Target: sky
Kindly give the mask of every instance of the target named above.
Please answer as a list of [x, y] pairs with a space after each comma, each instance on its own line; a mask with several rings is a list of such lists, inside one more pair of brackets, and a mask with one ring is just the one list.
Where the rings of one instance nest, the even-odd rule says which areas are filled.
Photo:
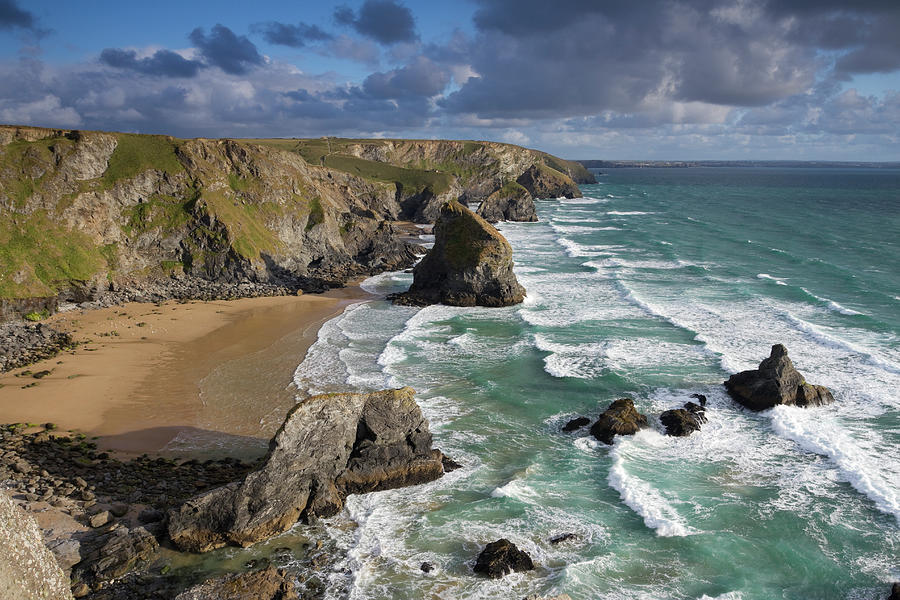
[[900, 161], [900, 0], [399, 0], [206, 2], [202, 1], [0, 0], [0, 123], [165, 134], [181, 137], [386, 137], [500, 140], [545, 150], [566, 158], [685, 160], [712, 159]]

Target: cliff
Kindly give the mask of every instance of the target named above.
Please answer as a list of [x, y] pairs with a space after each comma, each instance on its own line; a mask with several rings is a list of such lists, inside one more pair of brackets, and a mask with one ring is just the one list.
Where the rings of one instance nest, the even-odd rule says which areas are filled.
[[[580, 165], [517, 146], [487, 142], [415, 140], [346, 140], [331, 138], [308, 140], [186, 140], [163, 136], [0, 126], [0, 314], [7, 316], [55, 309], [57, 301], [86, 301], [112, 293], [130, 299], [255, 295], [320, 289], [342, 284], [352, 277], [411, 266], [419, 248], [399, 239], [392, 222], [402, 220], [432, 223], [445, 200], [458, 198], [464, 203], [481, 201], [520, 178], [529, 169], [550, 173], [561, 189], [577, 188], [572, 180], [587, 181], [590, 176]], [[542, 189], [536, 192], [557, 196], [558, 189]]]

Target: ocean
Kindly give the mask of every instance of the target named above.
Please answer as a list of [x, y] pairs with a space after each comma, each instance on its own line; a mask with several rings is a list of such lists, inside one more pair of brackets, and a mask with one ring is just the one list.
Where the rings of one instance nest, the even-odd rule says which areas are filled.
[[[584, 198], [537, 201], [538, 223], [501, 223], [498, 228], [514, 247], [515, 272], [529, 294], [524, 304], [510, 308], [400, 307], [381, 300], [356, 304], [326, 324], [294, 375], [302, 394], [412, 386], [434, 432], [436, 446], [465, 466], [430, 484], [348, 498], [346, 511], [330, 520], [333, 543], [347, 555], [328, 576], [331, 598], [465, 599], [567, 594], [573, 599], [871, 599], [884, 597], [900, 574], [900, 171], [871, 169], [651, 168], [610, 170], [582, 188]], [[756, 367], [775, 343], [785, 344], [795, 365], [809, 382], [829, 386], [837, 402], [810, 410], [782, 406], [759, 414], [744, 410], [727, 396], [721, 383], [732, 373]], [[567, 434], [560, 427], [575, 416], [597, 417], [611, 401], [628, 396], [651, 421], [650, 428], [607, 447], [583, 431]], [[506, 537], [531, 554], [538, 569], [492, 581], [473, 576], [472, 565], [483, 544]], [[694, 392], [708, 396], [707, 425], [687, 439], [660, 434], [659, 412], [681, 406]], [[407, 289], [411, 274], [386, 273], [364, 281], [364, 288], [382, 294]], [[551, 545], [552, 537], [570, 533], [574, 539]], [[424, 561], [437, 567], [426, 575], [419, 567]]]

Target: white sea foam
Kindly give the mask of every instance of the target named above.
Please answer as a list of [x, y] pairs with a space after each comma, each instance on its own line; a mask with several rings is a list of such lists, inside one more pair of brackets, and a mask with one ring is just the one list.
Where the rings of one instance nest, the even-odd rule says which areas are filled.
[[830, 299], [823, 297], [817, 295], [805, 288], [800, 288], [810, 296], [823, 303], [832, 311], [845, 315], [857, 315], [861, 314], [860, 312], [847, 308], [836, 302]]
[[687, 525], [675, 509], [663, 495], [646, 482], [628, 473], [623, 455], [623, 446], [630, 444], [640, 443], [641, 439], [647, 436], [660, 434], [644, 430], [631, 439], [617, 437], [610, 454], [613, 459], [608, 478], [609, 483], [619, 494], [623, 502], [643, 519], [646, 526], [656, 531], [657, 535], [664, 537], [685, 536], [698, 532]]
[[609, 211], [605, 214], [616, 216], [636, 216], [643, 215], [656, 214], [655, 212], [637, 211]]
[[900, 374], [900, 366], [892, 361], [878, 355], [875, 351], [825, 331], [822, 327], [813, 324], [785, 311], [784, 315], [788, 322], [806, 333], [821, 344], [860, 355], [865, 361], [883, 370], [893, 374]]
[[900, 524], [900, 466], [884, 460], [884, 456], [871, 454], [861, 447], [858, 441], [843, 431], [831, 415], [823, 415], [821, 409], [804, 409], [778, 405], [769, 412], [774, 430], [779, 434], [792, 440], [805, 450], [826, 456], [834, 463], [844, 480], [860, 493], [869, 498], [879, 510], [895, 517]]
[[781, 278], [775, 277], [766, 273], [757, 274], [757, 278], [767, 280], [774, 281], [776, 284], [785, 286], [786, 284]]

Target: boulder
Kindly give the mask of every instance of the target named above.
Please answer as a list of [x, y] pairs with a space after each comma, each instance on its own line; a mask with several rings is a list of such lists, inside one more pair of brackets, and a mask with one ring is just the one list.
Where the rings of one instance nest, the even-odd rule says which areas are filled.
[[684, 437], [689, 435], [695, 431], [699, 431], [701, 427], [700, 417], [703, 413], [695, 413], [683, 408], [665, 411], [660, 416], [660, 422], [665, 426], [667, 435]]
[[290, 576], [285, 570], [271, 567], [260, 570], [237, 574], [230, 574], [217, 578], [208, 580], [192, 587], [176, 596], [174, 600], [295, 600], [299, 597]]
[[53, 554], [44, 544], [40, 530], [34, 518], [19, 508], [5, 492], [0, 492], [0, 598], [14, 598], [18, 600], [58, 600], [71, 599], [70, 584]]
[[441, 452], [433, 449], [429, 426], [414, 399], [414, 390], [407, 388], [359, 394], [326, 394], [309, 398], [294, 406], [271, 441], [268, 453], [259, 469], [248, 474], [244, 479], [196, 496], [169, 514], [169, 536], [179, 548], [194, 552], [204, 552], [227, 545], [248, 546], [285, 531], [302, 518], [331, 516], [340, 510], [347, 495], [419, 484], [439, 478], [443, 473]]
[[892, 586], [890, 595], [887, 600], [900, 600], [900, 582], [895, 582]]
[[489, 222], [508, 221], [533, 222], [538, 221], [534, 202], [531, 195], [526, 188], [515, 182], [509, 182], [495, 191], [482, 201], [478, 209], [477, 214]]
[[581, 191], [573, 180], [562, 173], [542, 164], [534, 164], [518, 177], [517, 183], [523, 187], [535, 198], [575, 198], [582, 197]]
[[506, 539], [500, 539], [487, 545], [478, 556], [474, 569], [476, 573], [483, 574], [492, 579], [498, 579], [512, 572], [524, 572], [535, 568], [532, 560], [527, 553], [517, 548], [515, 544]]
[[457, 306], [480, 306], [497, 307], [518, 304], [524, 300], [525, 290], [518, 282], [513, 272], [512, 250], [509, 244], [493, 226], [456, 201], [448, 201], [442, 206], [440, 215], [434, 227], [435, 245], [413, 270], [414, 280], [409, 291], [391, 296], [395, 303], [421, 306], [439, 303]]
[[769, 409], [777, 405], [814, 406], [829, 404], [834, 401], [832, 394], [826, 387], [807, 383], [802, 375], [795, 369], [786, 349], [782, 344], [772, 345], [771, 356], [761, 362], [758, 369], [745, 371], [732, 375], [724, 384], [730, 395], [738, 402], [750, 409], [757, 411]]
[[607, 444], [612, 444], [615, 435], [633, 435], [642, 428], [647, 427], [648, 423], [646, 416], [637, 411], [631, 399], [625, 398], [614, 401], [592, 426], [590, 432], [595, 438]]
[[575, 431], [582, 428], [590, 423], [590, 419], [587, 417], [581, 416], [570, 420], [563, 426], [562, 431], [565, 432], [570, 432]]

